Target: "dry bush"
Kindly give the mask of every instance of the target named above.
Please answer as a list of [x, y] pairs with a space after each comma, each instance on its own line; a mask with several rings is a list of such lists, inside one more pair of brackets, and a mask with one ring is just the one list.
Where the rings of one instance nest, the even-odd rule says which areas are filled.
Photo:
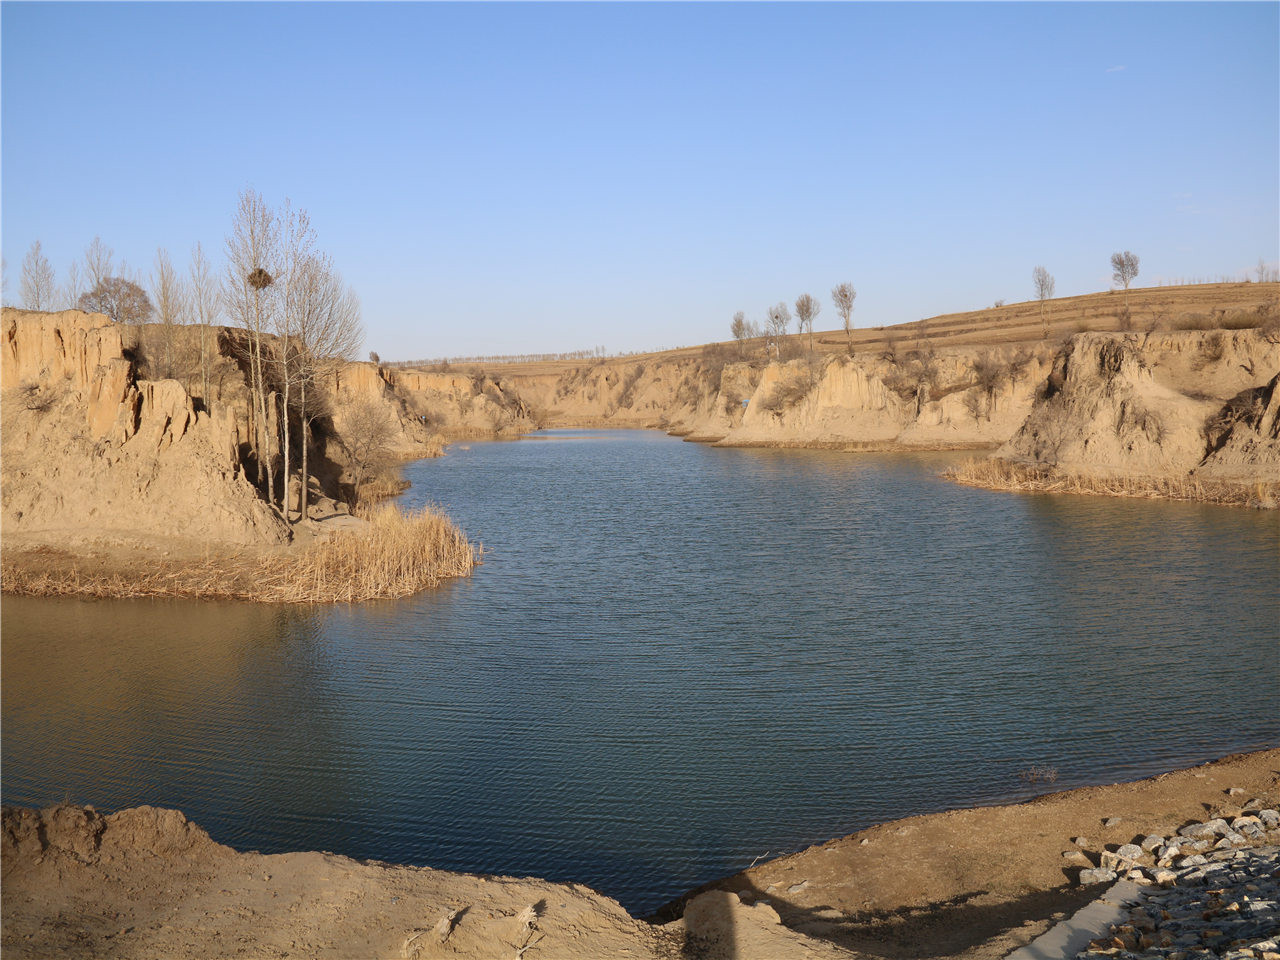
[[26, 410], [36, 412], [45, 412], [53, 405], [54, 399], [53, 392], [40, 383], [33, 381], [24, 381], [19, 388], [19, 395], [22, 405]]
[[1226, 336], [1220, 329], [1208, 335], [1202, 343], [1201, 352], [1194, 363], [1195, 369], [1201, 369], [1222, 360], [1225, 354], [1226, 346]]
[[1212, 330], [1216, 325], [1214, 316], [1206, 313], [1197, 312], [1195, 313], [1184, 313], [1174, 320], [1172, 325], [1174, 330], [1186, 331], [1191, 330]]
[[781, 381], [775, 384], [772, 390], [758, 401], [759, 409], [778, 417], [786, 410], [795, 406], [803, 401], [813, 389], [815, 383], [811, 376], [801, 374]]
[[1274, 510], [1280, 502], [1280, 482], [1269, 481], [1235, 482], [1220, 480], [1203, 480], [1189, 476], [1175, 477], [1094, 477], [1062, 473], [1045, 467], [1019, 464], [997, 458], [970, 460], [943, 473], [944, 478], [969, 486], [1024, 493], [1061, 493], [1191, 501]]

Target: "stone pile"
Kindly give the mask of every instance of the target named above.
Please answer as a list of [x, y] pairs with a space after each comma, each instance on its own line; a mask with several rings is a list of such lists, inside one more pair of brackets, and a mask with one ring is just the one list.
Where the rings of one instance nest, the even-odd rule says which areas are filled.
[[[1108, 882], [1121, 877], [1148, 888], [1128, 910], [1127, 918], [1113, 926], [1109, 934], [1092, 941], [1076, 960], [1153, 960], [1280, 960], [1280, 812], [1257, 804], [1231, 820], [1220, 818], [1189, 824], [1170, 837], [1152, 835], [1101, 853], [1099, 866], [1081, 871], [1081, 884]], [[1077, 847], [1088, 845], [1084, 838], [1076, 838]]]
[[[1244, 812], [1229, 821], [1223, 818], [1189, 824], [1170, 837], [1150, 835], [1099, 853], [1097, 865], [1080, 871], [1080, 885], [1107, 883], [1123, 878], [1142, 884], [1172, 885], [1186, 872], [1205, 865], [1214, 854], [1245, 848], [1280, 843], [1280, 811], [1268, 808], [1250, 810], [1247, 806]], [[1064, 854], [1064, 858], [1081, 863], [1089, 862], [1082, 852], [1092, 844], [1082, 836], [1073, 841], [1079, 849]]]

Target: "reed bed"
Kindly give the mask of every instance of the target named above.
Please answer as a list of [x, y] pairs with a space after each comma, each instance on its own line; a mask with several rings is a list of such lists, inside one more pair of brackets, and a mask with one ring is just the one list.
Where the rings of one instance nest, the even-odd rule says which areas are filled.
[[273, 601], [295, 603], [351, 602], [402, 597], [436, 585], [444, 578], [468, 576], [478, 559], [478, 551], [446, 516], [428, 509], [410, 514], [394, 506], [382, 506], [369, 512], [366, 530], [332, 537], [299, 554], [286, 554], [271, 558], [263, 564], [260, 587]]
[[400, 598], [437, 585], [446, 578], [469, 576], [481, 553], [447, 517], [430, 509], [409, 513], [394, 506], [383, 506], [370, 511], [363, 529], [349, 530], [287, 552], [265, 555], [239, 555], [150, 563], [125, 570], [90, 570], [71, 560], [50, 562], [37, 555], [0, 557], [0, 576], [4, 592], [22, 595], [109, 598], [172, 597], [300, 604], [311, 604]]
[[1192, 477], [1098, 477], [1061, 473], [1047, 468], [1015, 463], [997, 458], [969, 460], [942, 473], [944, 478], [966, 485], [1013, 492], [1060, 493], [1190, 501], [1264, 509], [1275, 509], [1280, 503], [1280, 483], [1267, 481], [1243, 482], [1204, 480]]

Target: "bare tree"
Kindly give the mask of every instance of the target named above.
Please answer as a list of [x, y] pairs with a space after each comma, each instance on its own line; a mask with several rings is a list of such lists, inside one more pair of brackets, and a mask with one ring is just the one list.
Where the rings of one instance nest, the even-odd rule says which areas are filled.
[[781, 302], [768, 308], [767, 315], [767, 332], [774, 345], [777, 357], [781, 358], [782, 345], [783, 339], [787, 334], [791, 321], [790, 310], [785, 302]]
[[113, 275], [113, 251], [103, 243], [100, 237], [96, 235], [85, 250], [85, 278], [87, 286], [91, 290], [95, 289], [107, 279]]
[[21, 284], [21, 294], [24, 307], [30, 310], [48, 310], [52, 308], [54, 295], [54, 272], [47, 258], [43, 254], [40, 240], [36, 240], [29, 249], [22, 263]]
[[842, 319], [848, 340], [848, 353], [852, 356], [854, 352], [852, 337], [852, 316], [857, 292], [850, 282], [843, 282], [834, 287], [831, 292], [832, 298], [838, 312]]
[[289, 526], [288, 486], [291, 475], [291, 441], [290, 402], [294, 391], [306, 375], [307, 367], [298, 333], [306, 303], [305, 292], [305, 275], [309, 261], [314, 257], [316, 237], [306, 210], [294, 208], [288, 200], [277, 220], [280, 230], [280, 255], [277, 279], [279, 307], [274, 316], [276, 339], [268, 356], [275, 366], [276, 380], [281, 389], [279, 423], [284, 480], [282, 498], [284, 521]]
[[75, 309], [83, 292], [83, 274], [78, 260], [73, 260], [69, 265], [67, 272], [67, 280], [59, 289], [57, 300], [64, 305], [64, 309]]
[[279, 230], [276, 218], [261, 196], [247, 188], [241, 193], [231, 232], [226, 241], [227, 267], [224, 288], [224, 299], [230, 318], [244, 328], [247, 337], [251, 395], [255, 422], [252, 440], [257, 465], [258, 483], [265, 489], [269, 503], [275, 504], [273, 473], [270, 462], [271, 444], [267, 429], [267, 372], [264, 356], [264, 343], [274, 310], [272, 285], [277, 271]]
[[798, 326], [803, 333], [807, 329], [809, 340], [809, 354], [813, 355], [813, 324], [821, 309], [821, 305], [819, 301], [808, 293], [803, 293], [797, 299], [795, 305]]
[[163, 378], [172, 378], [175, 374], [174, 354], [177, 344], [177, 326], [186, 323], [189, 308], [187, 292], [185, 286], [175, 270], [166, 250], [159, 248], [156, 254], [152, 279], [152, 295], [159, 324], [162, 354], [159, 372]]
[[81, 311], [103, 313], [115, 323], [144, 324], [152, 317], [153, 308], [147, 293], [137, 284], [123, 277], [107, 277], [81, 296], [77, 305]]
[[1125, 306], [1127, 311], [1129, 304], [1128, 290], [1132, 281], [1139, 274], [1139, 257], [1129, 251], [1113, 253], [1110, 260], [1113, 271], [1113, 279], [1122, 285], [1125, 291]]
[[743, 311], [737, 311], [734, 315], [730, 327], [731, 334], [738, 345], [739, 357], [745, 355], [745, 343], [749, 336], [749, 326], [747, 322]]
[[381, 360], [379, 354], [375, 351], [370, 350], [368, 354], [368, 360], [376, 366], [381, 366]]
[[198, 241], [193, 248], [188, 283], [192, 321], [199, 325], [199, 343], [202, 395], [207, 404], [209, 397], [209, 358], [208, 339], [211, 325], [216, 321], [220, 311], [220, 292], [210, 264]]
[[353, 290], [345, 286], [326, 255], [312, 255], [300, 264], [297, 280], [298, 310], [296, 328], [300, 369], [298, 398], [299, 420], [302, 428], [299, 516], [305, 522], [308, 506], [308, 454], [311, 426], [324, 407], [313, 400], [315, 385], [330, 380], [338, 365], [354, 357], [363, 339], [359, 302]]
[[1040, 313], [1044, 338], [1047, 339], [1049, 334], [1049, 326], [1045, 314], [1045, 302], [1054, 297], [1055, 285], [1055, 280], [1044, 266], [1036, 266], [1033, 272], [1033, 281], [1037, 298], [1040, 302]]
[[349, 459], [353, 478], [354, 498], [358, 505], [361, 487], [381, 468], [389, 462], [394, 431], [394, 427], [387, 408], [371, 400], [363, 400], [349, 409], [345, 417], [346, 425], [342, 442]]

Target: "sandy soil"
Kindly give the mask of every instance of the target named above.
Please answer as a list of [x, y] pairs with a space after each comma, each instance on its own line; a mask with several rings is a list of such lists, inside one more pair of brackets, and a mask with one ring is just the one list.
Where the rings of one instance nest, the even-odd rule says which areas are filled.
[[[756, 867], [680, 899], [651, 923], [630, 917], [617, 903], [582, 886], [359, 862], [326, 853], [242, 854], [215, 843], [177, 812], [139, 808], [107, 816], [75, 806], [37, 812], [6, 807], [3, 824], [3, 949], [6, 957], [365, 957], [584, 958], [632, 957], [761, 960], [849, 957], [988, 960], [1024, 944], [1101, 892], [1075, 886], [1075, 874], [1107, 848], [1212, 815], [1230, 815], [1257, 797], [1274, 806], [1280, 798], [1280, 750], [1268, 750], [1132, 783], [1055, 793], [1024, 804], [954, 811], [891, 822]], [[1086, 858], [1063, 859], [1078, 835], [1090, 839]]]

